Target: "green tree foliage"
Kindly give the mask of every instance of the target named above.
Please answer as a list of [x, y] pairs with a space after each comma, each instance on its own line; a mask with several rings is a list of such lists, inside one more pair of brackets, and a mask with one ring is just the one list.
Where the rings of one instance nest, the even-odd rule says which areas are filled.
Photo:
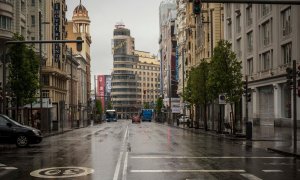
[[100, 114], [101, 116], [102, 112], [102, 104], [100, 100], [96, 100], [96, 114]]
[[150, 109], [150, 105], [149, 102], [145, 102], [144, 105], [144, 109]]
[[110, 102], [109, 100], [107, 107], [109, 109], [113, 109], [112, 104], [111, 100]]
[[163, 99], [160, 97], [159, 97], [156, 102], [156, 112], [159, 113], [160, 113], [163, 106]]
[[202, 60], [200, 64], [196, 67], [192, 68], [190, 72], [189, 73], [189, 77], [186, 89], [185, 90], [185, 100], [196, 106], [196, 119], [199, 119], [198, 114], [199, 116], [199, 114], [198, 110], [201, 105], [204, 111], [203, 115], [204, 125], [205, 130], [208, 130], [207, 124], [206, 109], [209, 100], [208, 97], [208, 91], [207, 84], [208, 80], [209, 64], [206, 60]]
[[[241, 71], [242, 67], [241, 62], [237, 60], [236, 55], [231, 49], [231, 43], [225, 40], [219, 40], [217, 47], [214, 48], [214, 54], [212, 58], [209, 74], [208, 81], [208, 85], [210, 96], [214, 99], [218, 98], [218, 95], [222, 93], [227, 94], [225, 99], [227, 103], [230, 103], [231, 107], [232, 115], [233, 113], [233, 104], [239, 101], [243, 92], [242, 87], [242, 75]], [[235, 121], [233, 116], [233, 126]]]
[[[17, 107], [22, 106], [27, 103], [34, 102], [36, 93], [39, 88], [39, 59], [33, 49], [33, 47], [29, 47], [24, 44], [14, 44], [10, 47], [9, 52], [10, 61], [9, 70], [9, 76], [8, 81], [10, 89], [16, 99], [16, 103]], [[24, 37], [19, 35], [15, 34], [13, 40], [24, 41]]]

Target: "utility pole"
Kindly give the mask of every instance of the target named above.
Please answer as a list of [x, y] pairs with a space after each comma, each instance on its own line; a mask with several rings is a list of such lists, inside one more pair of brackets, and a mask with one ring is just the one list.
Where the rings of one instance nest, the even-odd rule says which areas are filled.
[[70, 105], [71, 121], [71, 128], [75, 127], [74, 126], [73, 110], [73, 57], [72, 48], [70, 48], [70, 50], [71, 64], [70, 62], [71, 67], [70, 72], [71, 70], [71, 82], [70, 89], [71, 87], [70, 94], [70, 102], [71, 100]]
[[[293, 139], [293, 150], [296, 155], [297, 152], [297, 94], [296, 96], [297, 88], [297, 81], [296, 83], [297, 78], [297, 74], [300, 76], [300, 71], [298, 73], [296, 69], [296, 60], [293, 60], [292, 68], [288, 67], [287, 69], [286, 67], [287, 77], [287, 84], [291, 89], [292, 87], [293, 103]], [[299, 67], [299, 71], [300, 69]]]
[[3, 108], [2, 106], [3, 114], [7, 115], [6, 114], [6, 103], [7, 105], [6, 100], [6, 46], [4, 46], [3, 57], [3, 67], [2, 65], [3, 69], [3, 87], [2, 91], [3, 89], [2, 95], [3, 93]]
[[296, 67], [296, 60], [293, 60], [293, 127], [294, 125], [293, 134], [294, 138], [292, 139], [294, 140], [293, 143], [294, 144], [293, 148], [295, 155], [297, 152], [297, 103], [296, 86], [296, 78], [297, 74]]
[[[43, 62], [42, 57], [42, 43], [39, 43], [39, 49], [40, 63], [39, 70], [40, 78], [40, 82], [39, 80], [40, 84], [40, 129], [42, 130], [43, 125], [41, 124], [45, 121], [41, 120], [43, 119], [42, 112], [43, 108], [42, 95], [42, 87], [43, 83], [42, 78], [42, 60]], [[43, 40], [42, 39], [42, 15], [40, 10], [39, 12], [39, 41]]]

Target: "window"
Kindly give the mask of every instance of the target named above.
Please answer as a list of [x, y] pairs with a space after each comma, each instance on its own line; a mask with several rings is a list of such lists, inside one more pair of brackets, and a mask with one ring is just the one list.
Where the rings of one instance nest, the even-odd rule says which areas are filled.
[[261, 13], [262, 17], [268, 15], [271, 11], [271, 5], [269, 4], [262, 4], [261, 7]]
[[286, 43], [288, 44], [284, 44], [282, 47], [283, 60], [283, 64], [289, 64], [291, 63], [292, 55], [292, 43]]
[[290, 34], [292, 30], [291, 25], [291, 7], [288, 8], [283, 11], [282, 11], [281, 15], [282, 19], [282, 35], [285, 36], [286, 36]]
[[236, 32], [239, 33], [241, 32], [241, 25], [240, 21], [241, 17], [240, 19], [241, 16], [237, 16], [236, 19]]
[[8, 121], [4, 118], [0, 116], [0, 126], [7, 126]]
[[271, 56], [271, 51], [268, 51], [264, 53], [261, 55], [261, 70], [263, 71], [271, 69], [272, 65], [271, 62], [272, 56], [271, 58], [272, 54]]
[[35, 0], [31, 0], [31, 6], [35, 6]]
[[241, 38], [237, 40], [236, 54], [238, 58], [241, 58], [242, 54], [241, 49]]
[[35, 26], [35, 16], [33, 15], [31, 15], [31, 25], [34, 26]]
[[253, 25], [252, 24], [252, 19], [253, 21], [252, 16], [252, 5], [249, 5], [246, 9], [246, 20], [247, 26]]
[[0, 15], [0, 29], [2, 29], [11, 30], [12, 22], [11, 18], [8, 18], [10, 17]]
[[251, 53], [253, 50], [253, 32], [252, 31], [248, 33], [247, 36], [247, 47], [248, 53]]
[[262, 25], [262, 37], [263, 45], [266, 46], [270, 44], [271, 42], [271, 31], [272, 33], [271, 28], [271, 21], [268, 21], [263, 24]]
[[253, 73], [253, 58], [249, 59], [247, 61], [247, 71], [248, 75], [252, 75]]

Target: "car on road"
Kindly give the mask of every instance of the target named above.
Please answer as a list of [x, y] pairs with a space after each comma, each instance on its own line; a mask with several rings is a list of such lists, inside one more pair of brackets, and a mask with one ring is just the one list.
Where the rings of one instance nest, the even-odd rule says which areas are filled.
[[7, 116], [2, 114], [0, 114], [0, 143], [5, 143], [3, 144], [11, 143], [9, 144], [14, 143], [19, 147], [25, 147], [29, 145], [30, 144], [37, 144], [41, 142], [43, 137], [42, 136], [41, 131], [32, 127], [26, 126], [19, 123], [13, 120]]
[[141, 117], [137, 114], [136, 114], [132, 116], [132, 123], [141, 123]]
[[179, 118], [179, 123], [182, 124], [186, 124], [190, 122], [191, 122], [191, 120], [188, 116], [184, 115], [181, 115]]

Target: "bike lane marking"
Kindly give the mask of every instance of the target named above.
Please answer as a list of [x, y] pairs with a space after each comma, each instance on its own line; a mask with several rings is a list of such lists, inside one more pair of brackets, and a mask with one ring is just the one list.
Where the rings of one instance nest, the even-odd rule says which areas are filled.
[[77, 167], [71, 166], [69, 167], [54, 167], [41, 169], [33, 171], [30, 174], [31, 176], [41, 178], [54, 178], [54, 179], [78, 177], [82, 176], [86, 176], [93, 173], [94, 171], [93, 169], [84, 167]]

